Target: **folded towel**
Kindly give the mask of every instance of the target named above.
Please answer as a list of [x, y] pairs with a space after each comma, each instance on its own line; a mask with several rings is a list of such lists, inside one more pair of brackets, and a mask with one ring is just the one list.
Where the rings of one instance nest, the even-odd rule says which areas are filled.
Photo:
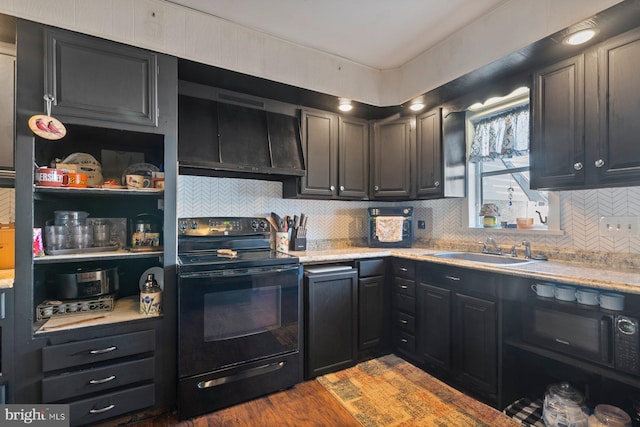
[[404, 217], [398, 216], [380, 216], [376, 218], [376, 236], [380, 242], [399, 242], [403, 240], [403, 229]]

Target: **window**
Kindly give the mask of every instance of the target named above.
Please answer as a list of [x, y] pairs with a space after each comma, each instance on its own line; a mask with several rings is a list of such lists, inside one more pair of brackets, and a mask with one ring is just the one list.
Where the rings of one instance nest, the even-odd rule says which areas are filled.
[[[530, 230], [559, 230], [559, 201], [555, 193], [530, 189], [529, 162], [529, 97], [528, 92], [496, 102], [489, 106], [467, 112], [467, 122], [469, 174], [469, 227], [476, 228], [494, 227], [499, 228], [516, 228]], [[528, 224], [523, 220], [518, 226], [518, 219], [527, 219], [533, 223]], [[488, 216], [497, 210], [494, 220]]]

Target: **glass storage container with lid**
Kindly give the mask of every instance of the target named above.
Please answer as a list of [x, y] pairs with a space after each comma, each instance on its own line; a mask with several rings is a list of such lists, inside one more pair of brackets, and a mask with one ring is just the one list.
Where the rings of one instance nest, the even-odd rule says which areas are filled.
[[611, 405], [600, 404], [595, 407], [594, 412], [589, 418], [589, 427], [632, 427], [631, 419], [628, 414], [619, 408]]
[[557, 384], [553, 384], [548, 387], [545, 395], [543, 407], [543, 420], [548, 427], [587, 427], [588, 423], [587, 407], [584, 402], [584, 396], [576, 389], [566, 382]]

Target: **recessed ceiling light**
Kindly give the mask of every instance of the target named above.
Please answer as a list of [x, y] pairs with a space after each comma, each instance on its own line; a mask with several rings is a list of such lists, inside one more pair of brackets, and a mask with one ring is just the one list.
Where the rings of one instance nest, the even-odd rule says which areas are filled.
[[425, 106], [421, 99], [420, 101], [420, 99], [412, 101], [409, 107], [412, 111], [418, 111], [422, 110]]
[[352, 110], [353, 106], [350, 99], [346, 98], [339, 98], [339, 107], [338, 105], [339, 110], [344, 111], [342, 112], [347, 112]]
[[585, 29], [569, 35], [564, 39], [564, 44], [575, 45], [579, 45], [587, 42], [593, 38], [597, 34], [597, 30], [593, 29]]

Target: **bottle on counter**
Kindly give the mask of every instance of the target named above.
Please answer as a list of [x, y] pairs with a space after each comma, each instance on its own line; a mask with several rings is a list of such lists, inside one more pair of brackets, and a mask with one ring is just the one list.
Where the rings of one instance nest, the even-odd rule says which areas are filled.
[[140, 314], [151, 316], [159, 316], [162, 311], [162, 289], [156, 281], [153, 273], [149, 273], [141, 290], [140, 297]]

